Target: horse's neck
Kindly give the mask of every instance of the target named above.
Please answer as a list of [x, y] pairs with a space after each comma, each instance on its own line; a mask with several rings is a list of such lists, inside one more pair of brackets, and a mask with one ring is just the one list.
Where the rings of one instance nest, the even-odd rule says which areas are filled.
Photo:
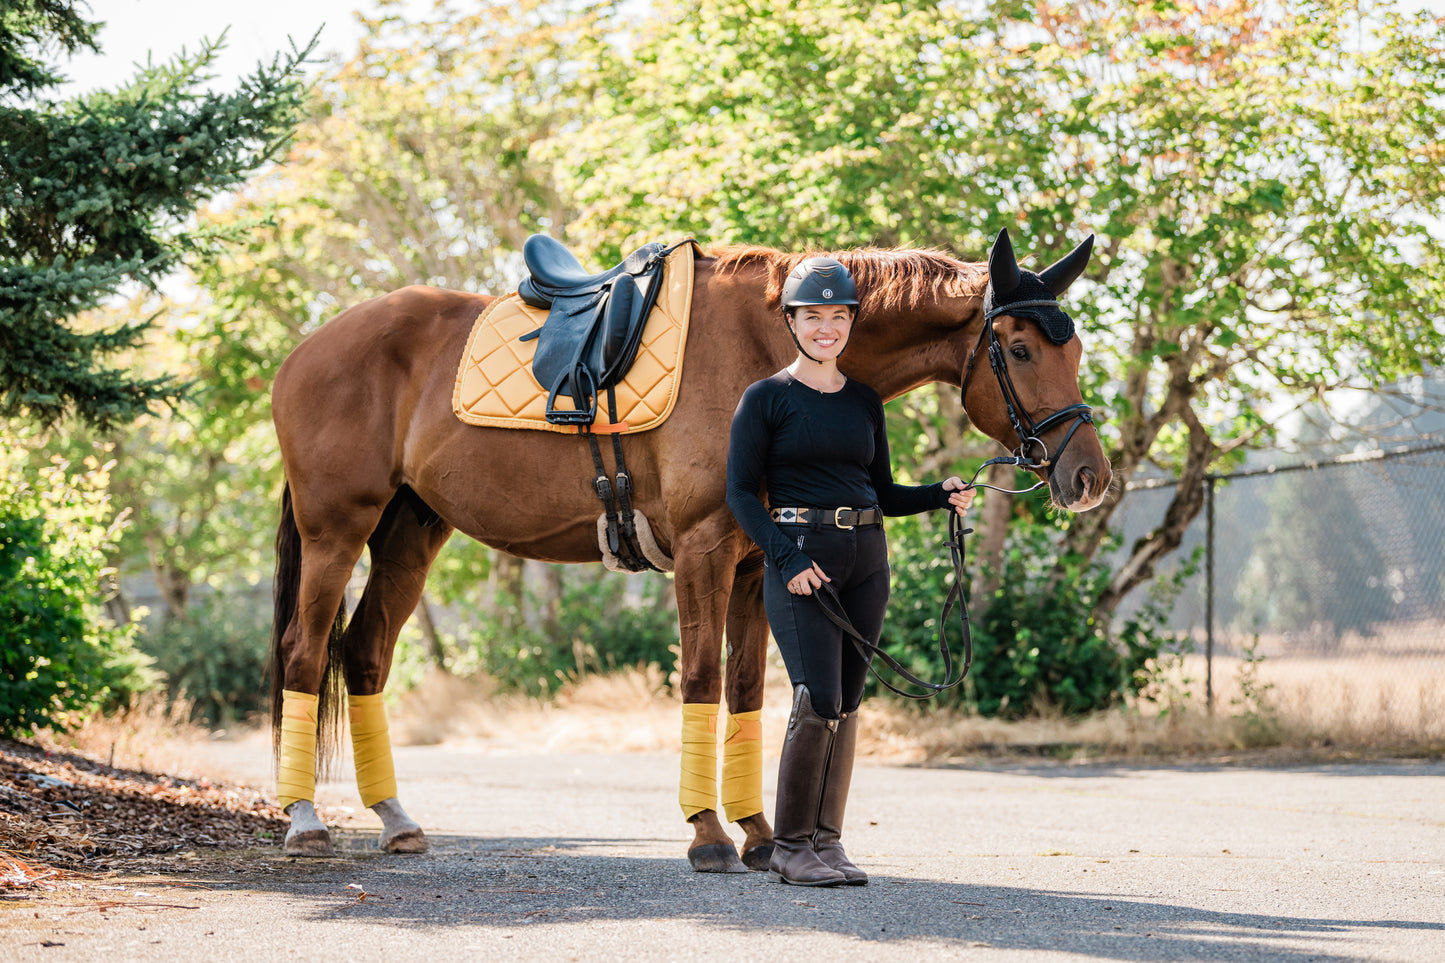
[[[886, 400], [928, 383], [940, 382], [959, 386], [969, 350], [976, 343], [983, 321], [980, 297], [946, 297], [929, 304], [893, 308], [865, 316], [857, 323], [839, 366], [845, 375], [870, 386]], [[767, 311], [765, 299], [769, 267], [751, 263], [717, 276], [711, 261], [698, 263], [698, 283], [705, 305], [703, 313], [731, 320], [721, 325], [710, 325], [718, 339], [708, 344], [704, 354], [721, 370], [734, 370], [727, 360], [735, 357], [746, 371], [776, 371], [794, 357], [796, 350], [775, 307]], [[742, 340], [727, 331], [740, 322], [762, 335], [755, 340]]]
[[854, 342], [840, 364], [847, 375], [869, 385], [886, 401], [923, 385], [936, 382], [960, 386], [964, 364], [983, 324], [980, 298], [952, 299], [927, 308], [899, 309], [864, 319], [854, 333]]

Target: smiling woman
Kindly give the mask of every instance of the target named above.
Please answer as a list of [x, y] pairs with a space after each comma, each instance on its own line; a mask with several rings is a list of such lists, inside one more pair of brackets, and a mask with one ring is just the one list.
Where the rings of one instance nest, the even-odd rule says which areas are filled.
[[[764, 551], [763, 595], [768, 621], [794, 687], [793, 708], [780, 760], [771, 876], [782, 882], [807, 886], [865, 885], [868, 875], [850, 861], [839, 842], [857, 738], [857, 714], [870, 661], [846, 642], [815, 596], [827, 584], [857, 629], [876, 645], [891, 586], [882, 518], [950, 507], [962, 515], [974, 496], [957, 476], [931, 486], [904, 486], [893, 483], [881, 397], [872, 388], [844, 376], [836, 364], [848, 345], [859, 303], [856, 285], [847, 267], [831, 257], [810, 257], [797, 264], [783, 286], [780, 307], [799, 354], [786, 369], [747, 388], [733, 418], [728, 459], [728, 505], [746, 533]], [[769, 507], [765, 508], [759, 494], [766, 483]]]

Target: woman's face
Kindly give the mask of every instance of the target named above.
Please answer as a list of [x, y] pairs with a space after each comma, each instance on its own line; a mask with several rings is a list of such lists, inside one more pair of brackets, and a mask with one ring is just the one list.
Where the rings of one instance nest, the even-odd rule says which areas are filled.
[[805, 305], [795, 309], [792, 322], [795, 335], [807, 354], [819, 361], [835, 360], [846, 345], [851, 329], [853, 317], [853, 308], [843, 305]]

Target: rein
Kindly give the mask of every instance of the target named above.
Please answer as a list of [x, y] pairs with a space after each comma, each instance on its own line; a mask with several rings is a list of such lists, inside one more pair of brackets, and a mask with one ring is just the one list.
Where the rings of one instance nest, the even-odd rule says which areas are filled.
[[[1084, 403], [1070, 405], [1035, 422], [1022, 404], [1009, 372], [1004, 351], [993, 324], [994, 318], [1018, 308], [1058, 304], [1052, 300], [1030, 300], [997, 307], [986, 313], [984, 328], [968, 357], [960, 395], [965, 399], [976, 356], [987, 339], [990, 365], [999, 384], [1011, 425], [1021, 442], [1011, 455], [992, 458], [980, 465], [964, 489], [983, 488], [1007, 494], [1027, 494], [1047, 485], [1057, 460], [1082, 424], [1093, 424], [1093, 411]], [[934, 683], [918, 678], [887, 653], [856, 630], [848, 618], [834, 587], [825, 583], [814, 593], [826, 617], [852, 642], [879, 683], [900, 696], [921, 701], [960, 684], [967, 675], [973, 660], [971, 632], [963, 590], [965, 559], [964, 537], [975, 530], [964, 527], [956, 512], [950, 511], [948, 545], [955, 576], [941, 608], [938, 638], [944, 665], [944, 682]], [[1027, 469], [1047, 468], [1047, 476], [1027, 489], [1009, 489], [976, 482], [983, 470], [995, 464], [1008, 464]], [[947, 620], [955, 606], [958, 610], [965, 657], [956, 679], [953, 675], [953, 661], [946, 637]], [[1040, 435], [1072, 418], [1073, 423], [1052, 457]], [[875, 666], [875, 658], [909, 683], [927, 691], [921, 693], [909, 692], [884, 679]], [[1037, 461], [1026, 454], [1033, 443], [1044, 453]]]
[[[825, 582], [814, 594], [826, 617], [835, 624], [854, 645], [879, 683], [900, 696], [917, 700], [930, 698], [937, 693], [957, 686], [967, 674], [973, 659], [971, 636], [963, 593], [963, 579], [965, 552], [964, 537], [974, 531], [970, 528], [963, 528], [961, 518], [950, 510], [948, 545], [954, 570], [954, 580], [944, 601], [939, 626], [939, 648], [945, 665], [944, 682], [934, 683], [918, 678], [880, 647], [859, 633], [848, 618], [835, 589]], [[953, 678], [953, 660], [946, 636], [947, 619], [954, 606], [958, 608], [965, 658], [956, 678]], [[881, 675], [875, 665], [875, 658], [909, 683], [927, 690], [923, 693], [909, 692], [895, 685]]]

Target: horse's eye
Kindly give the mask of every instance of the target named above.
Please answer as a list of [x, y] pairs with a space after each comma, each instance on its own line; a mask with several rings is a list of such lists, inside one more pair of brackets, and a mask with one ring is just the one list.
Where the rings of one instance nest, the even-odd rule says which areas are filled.
[[1014, 344], [1010, 349], [1012, 355], [1016, 360], [1023, 361], [1029, 360], [1029, 353], [1027, 347], [1021, 344]]

